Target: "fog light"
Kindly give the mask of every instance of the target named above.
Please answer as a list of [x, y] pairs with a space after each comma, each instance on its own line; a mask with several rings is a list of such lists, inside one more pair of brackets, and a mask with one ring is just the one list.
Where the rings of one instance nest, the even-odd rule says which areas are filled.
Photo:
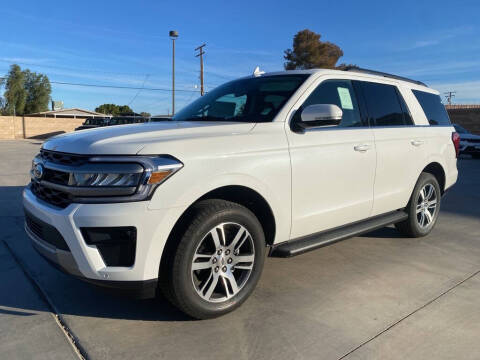
[[130, 227], [95, 227], [81, 228], [81, 230], [84, 240], [89, 245], [95, 246], [101, 254], [103, 260], [107, 266], [117, 266], [128, 267], [133, 266], [135, 259], [137, 231], [135, 227], [128, 226]]

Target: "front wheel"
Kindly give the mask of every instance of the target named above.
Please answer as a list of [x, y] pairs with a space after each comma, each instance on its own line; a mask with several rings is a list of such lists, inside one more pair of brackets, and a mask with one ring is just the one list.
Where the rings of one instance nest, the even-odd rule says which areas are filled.
[[248, 297], [254, 289], [262, 272], [265, 255], [265, 243], [263, 229], [255, 215], [248, 209], [238, 204], [221, 200], [205, 200], [194, 206], [191, 219], [174, 252], [172, 264], [164, 291], [171, 302], [184, 312], [195, 318], [202, 319], [217, 317], [233, 310], [241, 305]]
[[411, 237], [420, 237], [428, 235], [433, 228], [437, 220], [440, 208], [441, 198], [441, 191], [437, 180], [431, 173], [422, 173], [419, 178], [411, 196], [409, 203], [405, 209], [409, 217], [405, 221], [395, 224], [396, 228], [405, 235]]

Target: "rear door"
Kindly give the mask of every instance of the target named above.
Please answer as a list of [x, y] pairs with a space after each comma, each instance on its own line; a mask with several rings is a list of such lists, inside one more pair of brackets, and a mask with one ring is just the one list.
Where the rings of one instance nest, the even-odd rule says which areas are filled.
[[367, 109], [369, 122], [374, 134], [377, 159], [372, 216], [381, 214], [405, 207], [410, 197], [412, 190], [425, 163], [425, 126], [415, 126], [408, 108], [399, 89], [396, 85], [390, 84], [361, 81], [356, 84], [362, 89], [362, 93]]

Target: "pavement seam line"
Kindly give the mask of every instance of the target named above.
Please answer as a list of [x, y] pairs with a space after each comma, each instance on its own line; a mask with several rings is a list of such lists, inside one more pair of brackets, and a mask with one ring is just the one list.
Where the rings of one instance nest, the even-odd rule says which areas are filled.
[[7, 242], [2, 239], [2, 242], [17, 264], [30, 282], [37, 291], [38, 294], [47, 305], [50, 309], [50, 313], [63, 333], [67, 339], [67, 342], [70, 344], [78, 358], [82, 360], [88, 360], [89, 358], [85, 350], [79, 342], [78, 338], [74, 335], [72, 331], [67, 325], [63, 317], [54, 304], [51, 300], [47, 293], [43, 290], [38, 282], [35, 278], [27, 269], [23, 263], [15, 254], [12, 249]]
[[361, 348], [382, 335], [390, 330], [400, 323], [422, 310], [439, 299], [467, 281], [480, 274], [480, 269], [464, 279], [454, 285], [441, 293], [437, 296], [427, 302], [415, 310], [409, 313], [395, 322], [390, 325], [386, 328], [378, 333], [376, 335], [365, 341], [339, 358], [338, 360], [346, 359], [345, 358]]

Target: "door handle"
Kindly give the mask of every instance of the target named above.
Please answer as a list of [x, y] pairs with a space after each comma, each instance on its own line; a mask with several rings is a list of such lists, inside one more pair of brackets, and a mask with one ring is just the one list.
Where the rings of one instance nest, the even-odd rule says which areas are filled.
[[371, 149], [371, 145], [369, 144], [360, 144], [362, 145], [358, 145], [354, 146], [354, 150], [360, 152], [365, 152], [370, 149]]
[[422, 145], [426, 142], [422, 140], [414, 139], [416, 140], [411, 140], [411, 144], [414, 146], [418, 146], [417, 147]]

